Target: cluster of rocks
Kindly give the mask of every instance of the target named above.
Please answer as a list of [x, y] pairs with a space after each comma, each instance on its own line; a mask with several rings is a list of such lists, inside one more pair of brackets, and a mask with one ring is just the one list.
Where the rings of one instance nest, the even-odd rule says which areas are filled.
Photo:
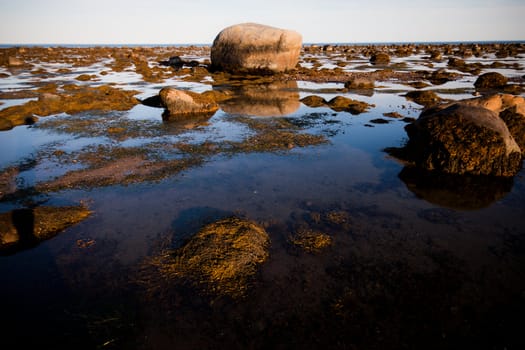
[[391, 153], [412, 162], [418, 168], [452, 174], [486, 175], [508, 177], [516, 175], [521, 168], [525, 152], [525, 98], [506, 94], [495, 94], [487, 96], [438, 105], [424, 110], [418, 119], [405, 127], [410, 140], [403, 149], [389, 149]]
[[[525, 148], [523, 141], [523, 98], [500, 94], [476, 99], [444, 104], [436, 93], [424, 90], [408, 92], [405, 97], [427, 108], [417, 121], [406, 127], [410, 139], [406, 148], [414, 163], [421, 167], [451, 173], [487, 174], [502, 176], [513, 176], [521, 167], [522, 153]], [[213, 71], [239, 75], [254, 74], [260, 75], [285, 73], [296, 69], [302, 48], [302, 37], [298, 32], [252, 23], [244, 23], [225, 28], [216, 37], [211, 48], [209, 66], [201, 64], [197, 61], [187, 61], [178, 56], [173, 56], [159, 63], [179, 70], [185, 68], [204, 70], [206, 75]], [[141, 102], [147, 104], [165, 108], [164, 117], [168, 119], [201, 116], [210, 116], [221, 107], [237, 114], [246, 114], [281, 115], [293, 112], [299, 105], [297, 89], [292, 87], [275, 88], [268, 84], [242, 86], [238, 92], [244, 97], [240, 100], [220, 90], [199, 93], [167, 87], [162, 89], [158, 95]], [[481, 46], [475, 45], [435, 45], [356, 46], [342, 45], [304, 46], [304, 52], [344, 53], [348, 57], [366, 56], [372, 65], [382, 66], [390, 64], [391, 56], [405, 57], [414, 54], [426, 54], [431, 61], [442, 61], [448, 55], [448, 67], [478, 75], [480, 70], [487, 67], [465, 62], [464, 58], [494, 53], [498, 58], [525, 52], [525, 46], [521, 44], [497, 44]], [[65, 96], [56, 94], [56, 90], [39, 95], [39, 100], [22, 106], [7, 108], [0, 113], [0, 129], [7, 129], [16, 125], [32, 123], [36, 120], [35, 115], [47, 115], [59, 112], [71, 113], [87, 109], [103, 109], [98, 105], [93, 103], [65, 108], [73, 103], [78, 94]], [[337, 96], [328, 102], [315, 94], [301, 99], [302, 104], [312, 107], [326, 106], [336, 111], [347, 111], [353, 114], [365, 112], [371, 105], [342, 96]], [[515, 93], [521, 91], [521, 85], [510, 84], [506, 77], [495, 71], [479, 75], [474, 85], [479, 92], [486, 94], [494, 91]], [[125, 57], [114, 56], [116, 68], [134, 62], [137, 69], [147, 81], [155, 81], [163, 75], [148, 68], [147, 58], [139, 52], [132, 52]], [[374, 90], [376, 79], [366, 75], [343, 75], [346, 91]], [[426, 74], [423, 78], [436, 86], [458, 78], [458, 73], [440, 69]], [[9, 67], [23, 66], [23, 51], [10, 50], [2, 54], [1, 63]], [[137, 103], [132, 97], [118, 95], [129, 101], [127, 108]], [[76, 78], [81, 81], [92, 80], [93, 76], [81, 75]], [[103, 88], [105, 94], [114, 93], [111, 88]], [[245, 106], [241, 100], [250, 101]], [[109, 101], [105, 96], [104, 105]]]
[[342, 96], [337, 96], [328, 101], [321, 97], [316, 95], [309, 95], [300, 100], [304, 104], [308, 106], [313, 108], [320, 107], [328, 107], [335, 111], [339, 112], [344, 111], [356, 115], [367, 111], [372, 105], [365, 102], [355, 100]]

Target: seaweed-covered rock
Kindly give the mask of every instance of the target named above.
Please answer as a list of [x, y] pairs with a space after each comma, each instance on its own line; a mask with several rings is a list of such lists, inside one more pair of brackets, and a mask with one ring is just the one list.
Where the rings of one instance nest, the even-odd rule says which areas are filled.
[[332, 238], [328, 235], [322, 232], [317, 231], [309, 229], [302, 228], [293, 234], [289, 239], [292, 244], [296, 246], [309, 253], [314, 253], [318, 252], [332, 244]]
[[371, 78], [358, 77], [354, 77], [347, 81], [344, 85], [345, 88], [354, 90], [357, 89], [372, 89], [375, 87], [375, 83], [373, 79]]
[[404, 96], [408, 99], [414, 101], [414, 102], [423, 106], [428, 107], [438, 104], [441, 99], [439, 97], [435, 92], [428, 90], [416, 90], [414, 91], [410, 91]]
[[449, 72], [444, 69], [439, 69], [435, 71], [434, 71], [429, 75], [427, 79], [433, 84], [436, 85], [440, 85], [445, 83], [449, 81], [455, 80], [460, 75], [458, 74], [453, 72]]
[[316, 107], [320, 107], [325, 106], [327, 102], [326, 101], [325, 99], [319, 96], [315, 95], [309, 95], [300, 100], [301, 102], [307, 106], [315, 108]]
[[0, 254], [10, 254], [28, 248], [32, 247], [43, 241], [51, 238], [67, 228], [87, 218], [91, 213], [88, 209], [82, 206], [52, 207], [42, 206], [40, 207], [14, 210], [7, 213], [0, 214]]
[[294, 31], [281, 29], [254, 23], [244, 23], [231, 26], [224, 29], [218, 34], [213, 43], [211, 51], [211, 62], [214, 69], [232, 72], [281, 72], [294, 69], [297, 64], [302, 45], [302, 36], [298, 33]]
[[376, 53], [375, 53], [371, 56], [370, 61], [373, 65], [381, 65], [388, 64], [390, 61], [390, 56], [386, 53], [382, 52], [378, 52]]
[[504, 176], [513, 176], [521, 169], [522, 157], [520, 149], [511, 135], [506, 125], [497, 113], [485, 108], [457, 103], [442, 109], [437, 108], [424, 111], [416, 122], [405, 126], [409, 139], [407, 146], [410, 156], [417, 166], [429, 170], [435, 170], [447, 173]]
[[525, 115], [524, 111], [525, 104], [523, 104], [521, 109], [517, 106], [513, 106], [508, 108], [504, 110], [499, 114], [500, 118], [504, 121], [508, 128], [511, 134], [520, 148], [522, 153], [525, 157]]
[[219, 107], [217, 103], [209, 96], [189, 91], [178, 90], [178, 89], [168, 87], [161, 90], [159, 94], [162, 106], [166, 108], [167, 113], [162, 116], [166, 119], [179, 118], [185, 118], [206, 115], [210, 116], [217, 111]]
[[[522, 153], [525, 153], [525, 98], [508, 94], [496, 94], [463, 100], [459, 102], [464, 105], [485, 108], [498, 114], [500, 118], [504, 121], [512, 136], [521, 149]], [[441, 110], [455, 103], [450, 103], [437, 107]]]
[[236, 297], [242, 296], [247, 288], [249, 280], [257, 271], [257, 267], [268, 258], [269, 236], [263, 228], [250, 221], [235, 217], [231, 217], [214, 222], [205, 226], [183, 246], [167, 257], [160, 259], [153, 263], [159, 268], [162, 275], [168, 278], [179, 277], [189, 280], [215, 294]]
[[337, 96], [326, 103], [332, 109], [336, 111], [346, 111], [352, 114], [356, 115], [367, 111], [372, 105], [365, 102], [360, 101], [351, 99], [343, 96]]
[[508, 80], [505, 76], [497, 72], [489, 72], [483, 74], [479, 76], [474, 84], [475, 88], [482, 89], [499, 88], [503, 87], [507, 84]]

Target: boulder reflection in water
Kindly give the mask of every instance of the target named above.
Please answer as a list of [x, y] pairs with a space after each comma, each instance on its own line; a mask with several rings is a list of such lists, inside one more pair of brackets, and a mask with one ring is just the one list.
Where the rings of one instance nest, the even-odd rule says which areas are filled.
[[300, 107], [298, 88], [296, 81], [275, 81], [275, 82], [260, 84], [247, 84], [243, 85], [234, 91], [234, 98], [219, 103], [222, 110], [230, 114], [234, 114], [258, 116], [283, 116], [294, 112]]
[[488, 207], [496, 201], [501, 199], [511, 191], [513, 184], [513, 178], [509, 177], [500, 177], [446, 174], [437, 172], [428, 171], [413, 167], [405, 167], [398, 176], [406, 185], [408, 189], [418, 197], [437, 205], [454, 209], [465, 210], [473, 210]]

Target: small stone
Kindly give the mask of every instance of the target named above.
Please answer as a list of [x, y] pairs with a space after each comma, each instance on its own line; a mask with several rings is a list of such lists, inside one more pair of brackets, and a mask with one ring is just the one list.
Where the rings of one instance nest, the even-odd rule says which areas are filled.
[[217, 103], [208, 96], [190, 91], [185, 91], [172, 88], [163, 88], [159, 94], [162, 104], [166, 109], [168, 113], [166, 113], [166, 118], [185, 118], [197, 116], [208, 115], [210, 116], [217, 111], [219, 107]]

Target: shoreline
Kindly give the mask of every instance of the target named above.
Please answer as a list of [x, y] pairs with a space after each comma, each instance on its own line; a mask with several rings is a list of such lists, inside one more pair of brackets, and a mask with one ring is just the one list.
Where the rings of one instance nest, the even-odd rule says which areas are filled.
[[[203, 47], [212, 46], [212, 42], [208, 43], [83, 43], [0, 43], [0, 49], [7, 48], [30, 47], [79, 48], [108, 47], [113, 48], [147, 47], [147, 48], [164, 47]], [[500, 44], [525, 44], [525, 39], [519, 40], [493, 40], [455, 41], [413, 41], [383, 42], [332, 42], [328, 41], [324, 42], [304, 42], [303, 47], [316, 45], [349, 46], [359, 47], [362, 46], [389, 46], [412, 45], [468, 45], [477, 44], [481, 45]]]

